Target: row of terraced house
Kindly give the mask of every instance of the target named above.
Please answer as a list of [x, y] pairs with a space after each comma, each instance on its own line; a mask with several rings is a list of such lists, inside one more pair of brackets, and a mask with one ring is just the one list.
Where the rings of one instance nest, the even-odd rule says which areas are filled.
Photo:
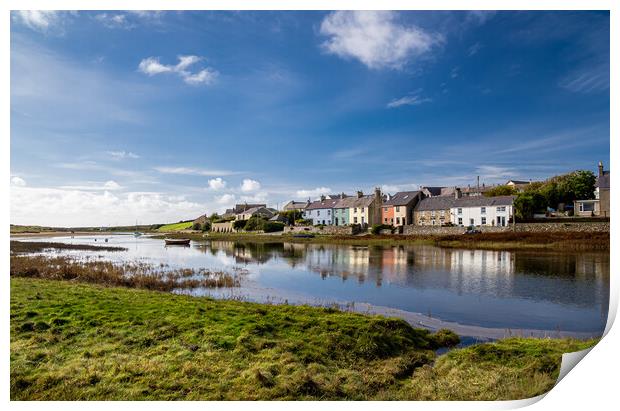
[[419, 190], [398, 192], [392, 195], [381, 192], [379, 188], [375, 189], [373, 194], [367, 195], [360, 191], [353, 195], [342, 194], [330, 195], [322, 195], [317, 201], [299, 202], [290, 202], [284, 206], [284, 210], [298, 210], [303, 212], [303, 217], [311, 221], [313, 225], [325, 225], [344, 226], [357, 223], [363, 227], [381, 224], [396, 226], [413, 225], [428, 225], [443, 226], [448, 225], [471, 226], [506, 226], [512, 221], [514, 196], [485, 197], [483, 194], [489, 187], [481, 187], [456, 188], [452, 187], [424, 187]]

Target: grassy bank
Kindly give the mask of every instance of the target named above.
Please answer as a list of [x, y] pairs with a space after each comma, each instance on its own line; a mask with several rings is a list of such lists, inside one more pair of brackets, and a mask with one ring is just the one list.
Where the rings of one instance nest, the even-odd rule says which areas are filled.
[[221, 301], [149, 291], [26, 278], [11, 278], [11, 399], [48, 400], [103, 399], [500, 399], [524, 398], [540, 394], [552, 387], [558, 374], [561, 352], [582, 349], [593, 343], [570, 340], [540, 340], [514, 339], [456, 350], [437, 358], [433, 350], [457, 342], [451, 332], [430, 333], [412, 328], [403, 321], [313, 307], [273, 306], [231, 301]]
[[190, 222], [183, 222], [164, 225], [157, 229], [156, 231], [161, 232], [173, 232], [183, 230], [191, 229], [193, 225], [193, 221], [188, 221]]
[[311, 238], [299, 238], [288, 234], [272, 235], [245, 233], [232, 233], [228, 234], [210, 233], [206, 235], [199, 233], [170, 234], [169, 237], [177, 237], [190, 238], [196, 241], [203, 241], [207, 239], [229, 241], [262, 242], [280, 242], [330, 244], [368, 245], [425, 244], [448, 248], [482, 249], [497, 250], [520, 250], [585, 251], [608, 251], [610, 246], [610, 238], [609, 233], [599, 232], [504, 232], [500, 233], [484, 233], [472, 235], [359, 235], [355, 236], [339, 235], [317, 235]]
[[10, 249], [11, 253], [36, 253], [48, 250], [73, 250], [96, 251], [126, 251], [128, 248], [115, 246], [99, 246], [84, 244], [74, 244], [55, 242], [44, 242], [26, 241], [28, 242], [11, 240], [10, 243]]

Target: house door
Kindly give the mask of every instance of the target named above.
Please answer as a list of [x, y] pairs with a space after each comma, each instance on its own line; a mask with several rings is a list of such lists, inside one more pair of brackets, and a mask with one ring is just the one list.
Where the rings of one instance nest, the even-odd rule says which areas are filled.
[[363, 217], [361, 217], [361, 223], [363, 226], [365, 222], [365, 218]]
[[335, 218], [335, 225], [338, 226], [339, 224], [338, 218]]
[[474, 219], [472, 218], [470, 218], [470, 226], [473, 226], [474, 224]]
[[506, 223], [505, 216], [497, 216], [497, 225], [502, 227], [506, 225]]

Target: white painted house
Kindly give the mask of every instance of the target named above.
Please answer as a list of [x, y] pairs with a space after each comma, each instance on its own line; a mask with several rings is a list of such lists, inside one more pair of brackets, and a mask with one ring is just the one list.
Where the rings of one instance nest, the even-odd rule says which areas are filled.
[[491, 197], [478, 196], [474, 197], [464, 197], [455, 199], [451, 207], [451, 219], [453, 224], [460, 226], [507, 226], [512, 220], [514, 210], [513, 207], [515, 196], [503, 196]]
[[325, 198], [323, 195], [320, 200], [312, 202], [305, 208], [304, 213], [304, 219], [312, 220], [312, 225], [333, 225], [333, 209], [336, 204], [339, 200], [338, 198], [330, 199]]

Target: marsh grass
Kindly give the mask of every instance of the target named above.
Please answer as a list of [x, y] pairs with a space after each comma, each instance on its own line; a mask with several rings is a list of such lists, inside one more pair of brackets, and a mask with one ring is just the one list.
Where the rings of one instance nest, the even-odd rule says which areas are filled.
[[46, 242], [22, 241], [10, 240], [10, 252], [19, 254], [24, 253], [35, 253], [50, 250], [74, 250], [97, 251], [126, 251], [127, 248], [115, 246], [99, 246], [83, 244], [72, 244], [56, 242]]
[[98, 285], [13, 277], [11, 281], [11, 300], [10, 395], [12, 400], [267, 400], [346, 399], [350, 400], [439, 399], [521, 399], [541, 394], [551, 389], [557, 377], [562, 353], [587, 348], [595, 341], [521, 339], [517, 338], [451, 350], [445, 355], [437, 356], [436, 349], [459, 342], [451, 331], [432, 332], [413, 328], [402, 320], [307, 306], [268, 305], [203, 298], [141, 290], [103, 287]]
[[116, 286], [161, 291], [171, 291], [178, 289], [212, 288], [217, 287], [239, 287], [239, 275], [221, 271], [213, 271], [206, 269], [170, 269], [162, 265], [154, 265], [138, 262], [113, 263], [109, 261], [95, 260], [78, 260], [67, 257], [31, 256], [14, 255], [10, 256], [10, 277], [23, 277], [53, 280], [69, 280], [77, 282], [94, 283], [109, 286]]

